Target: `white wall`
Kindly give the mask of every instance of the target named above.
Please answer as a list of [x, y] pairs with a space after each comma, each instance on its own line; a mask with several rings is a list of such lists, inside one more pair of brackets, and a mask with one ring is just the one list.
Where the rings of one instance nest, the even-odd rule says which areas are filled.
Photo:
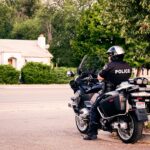
[[8, 61], [8, 59], [14, 57], [12, 58], [16, 58], [16, 67], [14, 67], [18, 70], [22, 70], [20, 69], [28, 62], [39, 62], [45, 64], [50, 65], [50, 58], [41, 58], [27, 57], [22, 57], [21, 53], [1, 53], [0, 58], [1, 58], [0, 60], [0, 64], [9, 64]]
[[21, 53], [2, 53], [1, 56], [1, 60], [0, 64], [9, 64], [8, 61], [8, 59], [12, 57], [15, 58], [16, 58], [16, 67], [15, 68], [19, 70], [20, 70], [24, 63], [24, 61], [21, 55]]
[[45, 64], [50, 65], [50, 58], [38, 58], [30, 57], [26, 57], [25, 56], [24, 61], [26, 60], [28, 62], [39, 62]]

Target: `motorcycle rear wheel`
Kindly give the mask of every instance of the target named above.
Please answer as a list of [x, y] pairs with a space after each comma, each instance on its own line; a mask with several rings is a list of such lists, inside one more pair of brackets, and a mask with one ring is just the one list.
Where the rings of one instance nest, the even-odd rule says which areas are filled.
[[80, 116], [76, 115], [75, 118], [76, 125], [78, 130], [79, 130], [80, 133], [86, 134], [88, 130], [89, 126], [88, 122], [82, 119]]
[[138, 122], [135, 115], [131, 114], [133, 115], [129, 114], [125, 120], [124, 119], [125, 123], [127, 118], [128, 121], [127, 126], [128, 126], [127, 129], [124, 129], [118, 128], [117, 133], [120, 139], [125, 143], [134, 143], [138, 141], [141, 137], [142, 135], [143, 127], [144, 123], [142, 122]]

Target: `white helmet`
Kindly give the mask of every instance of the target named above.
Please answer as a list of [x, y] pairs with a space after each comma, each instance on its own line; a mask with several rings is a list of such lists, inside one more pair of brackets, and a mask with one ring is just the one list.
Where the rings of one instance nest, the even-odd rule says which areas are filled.
[[125, 53], [123, 48], [119, 46], [113, 46], [109, 48], [107, 52], [107, 54], [109, 54], [111, 58], [112, 61], [117, 60], [123, 60], [123, 58]]
[[121, 55], [125, 53], [123, 48], [119, 46], [113, 46], [109, 48], [107, 52], [108, 54], [115, 55]]

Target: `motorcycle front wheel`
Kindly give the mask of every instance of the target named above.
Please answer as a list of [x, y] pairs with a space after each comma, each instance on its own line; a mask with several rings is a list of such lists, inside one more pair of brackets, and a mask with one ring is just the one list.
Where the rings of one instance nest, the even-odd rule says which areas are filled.
[[89, 126], [88, 121], [87, 120], [83, 120], [80, 116], [76, 115], [75, 118], [75, 120], [77, 128], [79, 131], [80, 132], [84, 134], [86, 134], [88, 130]]
[[125, 129], [123, 129], [119, 127], [117, 131], [117, 133], [120, 139], [125, 143], [134, 143], [138, 141], [141, 137], [142, 135], [143, 127], [144, 123], [142, 122], [138, 122], [135, 115], [127, 114], [129, 115], [123, 118], [123, 117], [119, 120], [122, 122], [128, 123], [127, 124], [127, 128]]

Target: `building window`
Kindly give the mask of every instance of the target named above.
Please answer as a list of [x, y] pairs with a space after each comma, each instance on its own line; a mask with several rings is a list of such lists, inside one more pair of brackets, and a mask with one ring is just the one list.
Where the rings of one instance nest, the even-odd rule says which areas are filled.
[[13, 57], [10, 57], [8, 60], [8, 64], [12, 65], [15, 69], [17, 66], [17, 59]]

